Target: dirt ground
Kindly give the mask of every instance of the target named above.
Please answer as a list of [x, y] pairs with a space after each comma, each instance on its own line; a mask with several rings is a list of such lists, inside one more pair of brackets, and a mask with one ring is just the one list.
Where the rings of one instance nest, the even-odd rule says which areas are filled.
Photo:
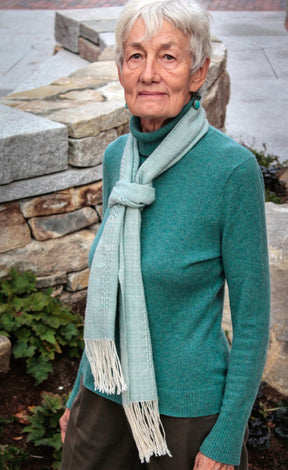
[[[61, 356], [54, 364], [54, 371], [45, 382], [38, 386], [35, 386], [32, 378], [25, 373], [24, 365], [12, 362], [10, 372], [5, 376], [0, 376], [1, 385], [0, 390], [0, 416], [3, 418], [10, 418], [20, 412], [29, 412], [28, 407], [41, 404], [41, 392], [44, 391], [61, 394], [68, 394], [72, 388], [78, 365], [77, 361], [72, 361]], [[12, 423], [1, 425], [0, 445], [8, 444], [28, 450], [30, 456], [20, 469], [27, 470], [42, 470], [51, 469], [51, 456], [52, 452], [48, 448], [42, 447], [35, 447], [26, 441], [26, 434], [22, 433], [24, 425], [17, 421]], [[271, 431], [271, 444], [268, 449], [262, 450], [249, 448], [249, 470], [288, 470], [288, 440], [277, 438], [274, 434], [273, 430], [274, 424], [268, 420], [267, 423]], [[261, 405], [264, 410], [272, 409], [278, 406], [279, 400], [284, 400], [288, 402], [288, 397], [284, 397], [275, 390], [269, 386], [265, 386], [261, 399]]]

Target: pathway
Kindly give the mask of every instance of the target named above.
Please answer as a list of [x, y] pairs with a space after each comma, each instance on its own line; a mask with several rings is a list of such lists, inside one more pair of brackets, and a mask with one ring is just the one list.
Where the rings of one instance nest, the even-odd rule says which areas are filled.
[[[26, 9], [30, 10], [34, 9], [43, 10], [41, 9], [49, 10], [66, 9], [89, 8], [116, 6], [125, 5], [126, 0], [48, 0], [2, 0], [1, 2], [0, 9]], [[286, 10], [286, 0], [203, 0], [201, 1], [209, 10], [242, 11], [281, 11]]]

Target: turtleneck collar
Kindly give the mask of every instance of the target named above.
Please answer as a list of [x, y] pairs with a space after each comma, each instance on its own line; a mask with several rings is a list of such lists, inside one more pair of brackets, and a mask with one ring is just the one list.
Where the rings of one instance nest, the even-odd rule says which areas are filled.
[[184, 115], [190, 108], [193, 104], [194, 100], [192, 98], [182, 109], [178, 115], [172, 119], [164, 126], [157, 130], [150, 132], [145, 133], [141, 131], [141, 123], [139, 117], [132, 116], [130, 120], [130, 131], [133, 136], [137, 139], [139, 155], [143, 157], [148, 157], [156, 148], [168, 134], [177, 123]]

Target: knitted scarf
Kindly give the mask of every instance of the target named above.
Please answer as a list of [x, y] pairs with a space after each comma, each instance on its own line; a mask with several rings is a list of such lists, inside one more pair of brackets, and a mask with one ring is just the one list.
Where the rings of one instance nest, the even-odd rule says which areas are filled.
[[[160, 418], [149, 328], [141, 269], [140, 235], [141, 223], [141, 212], [144, 207], [153, 203], [155, 196], [153, 180], [178, 162], [207, 132], [208, 124], [202, 107], [196, 110], [192, 105], [166, 137], [140, 167], [137, 141], [130, 133], [121, 162], [120, 178], [112, 190], [109, 200], [109, 215], [107, 219], [92, 262], [89, 280], [84, 333], [85, 349], [94, 379], [95, 390], [108, 394], [122, 394], [122, 403], [136, 443], [141, 461], [149, 461], [152, 455], [160, 456], [166, 454], [170, 455], [166, 442], [163, 428]], [[119, 311], [120, 343], [119, 357], [115, 343], [116, 311]]]

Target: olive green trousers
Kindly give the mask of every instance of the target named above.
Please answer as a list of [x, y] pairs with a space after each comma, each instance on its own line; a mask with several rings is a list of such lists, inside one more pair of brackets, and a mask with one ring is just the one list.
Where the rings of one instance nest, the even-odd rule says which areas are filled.
[[[178, 418], [161, 415], [161, 420], [163, 424], [169, 449], [173, 457], [166, 456], [160, 457], [152, 457], [149, 463], [141, 464], [135, 444], [122, 406], [100, 396], [90, 391], [82, 386], [74, 402], [72, 407], [64, 444], [61, 470], [189, 470], [193, 470], [195, 458], [203, 441], [217, 420], [217, 415], [194, 418]], [[247, 454], [246, 445], [243, 446], [240, 466], [235, 467], [235, 470], [248, 470]]]

